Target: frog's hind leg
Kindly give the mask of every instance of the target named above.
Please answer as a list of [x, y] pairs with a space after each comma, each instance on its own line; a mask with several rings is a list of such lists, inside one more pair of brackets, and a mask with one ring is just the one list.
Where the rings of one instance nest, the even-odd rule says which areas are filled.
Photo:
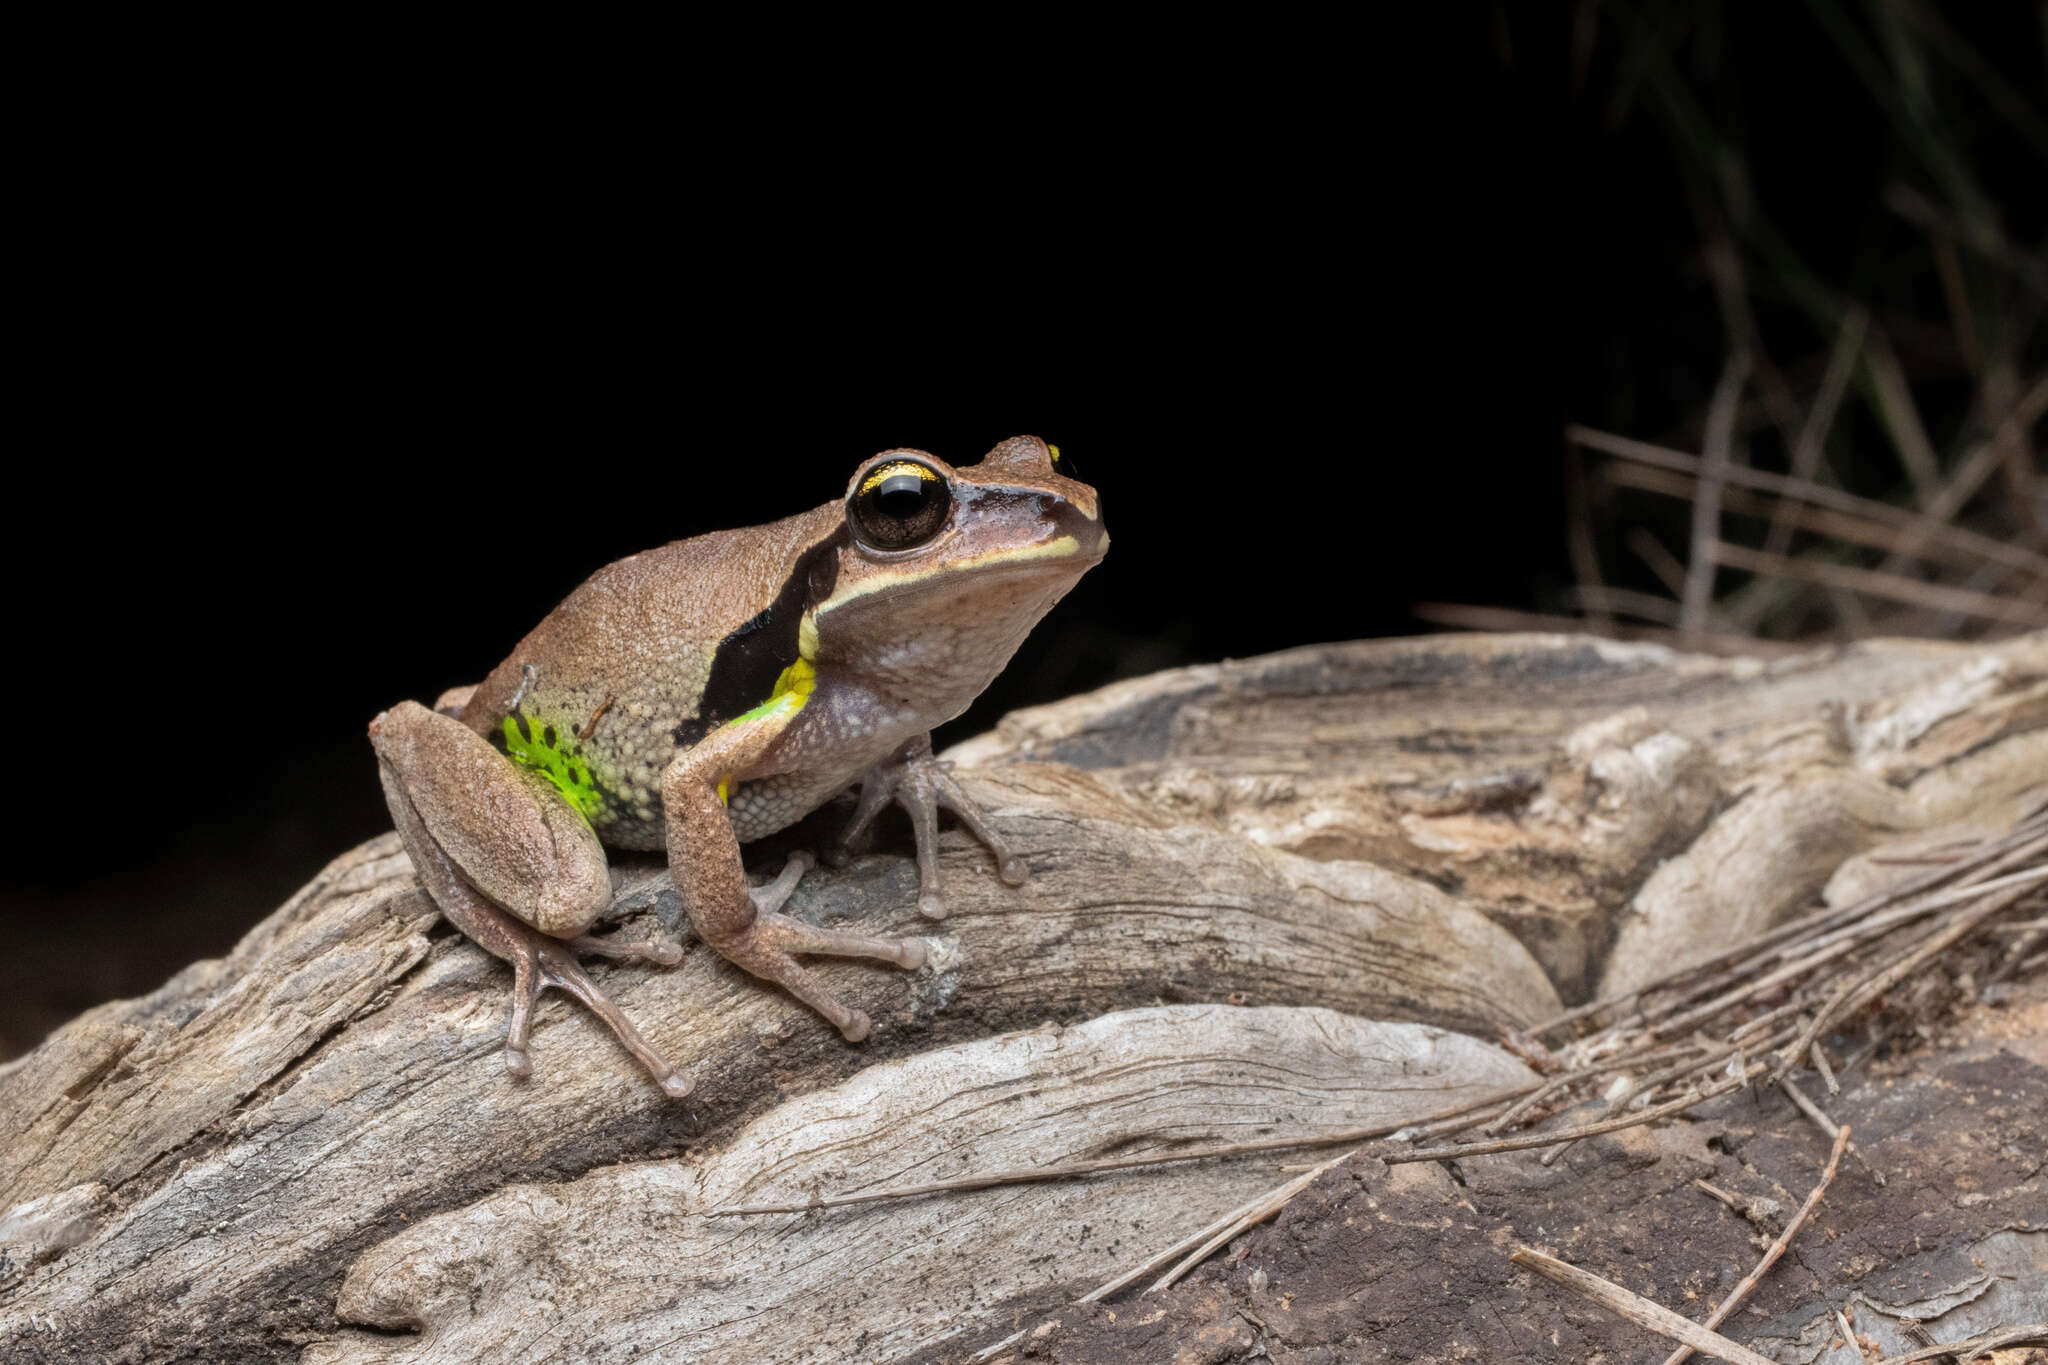
[[912, 823], [920, 885], [917, 909], [928, 919], [945, 919], [948, 914], [937, 861], [939, 809], [951, 810], [972, 835], [992, 852], [1000, 879], [1011, 887], [1021, 886], [1029, 874], [1022, 860], [1015, 856], [975, 803], [951, 776], [951, 764], [934, 757], [928, 732], [904, 743], [890, 757], [874, 765], [864, 777], [857, 807], [830, 853], [835, 862], [848, 857], [853, 841], [891, 800], [904, 808]]
[[[392, 816], [420, 880], [441, 913], [477, 944], [514, 967], [514, 995], [504, 1057], [509, 1073], [522, 1078], [531, 1073], [528, 1049], [534, 1005], [542, 991], [553, 986], [584, 1002], [671, 1097], [687, 1095], [691, 1085], [637, 1030], [590, 979], [575, 958], [579, 950], [612, 957], [673, 963], [681, 954], [675, 944], [592, 939], [580, 934], [609, 901], [601, 850], [593, 837], [580, 849], [573, 830], [589, 831], [572, 812], [543, 810], [540, 805], [554, 795], [526, 784], [511, 763], [458, 722], [406, 702], [371, 724], [381, 778]], [[540, 870], [558, 872], [569, 890], [557, 893], [547, 888], [493, 897], [459, 866], [420, 809], [415, 792], [437, 801], [451, 838], [482, 868], [485, 884], [502, 883], [515, 872], [535, 872], [515, 857], [493, 857], [470, 846], [491, 836], [491, 828], [457, 818], [442, 787], [450, 773], [466, 773], [494, 799], [483, 804], [499, 822], [514, 814], [534, 817], [546, 838], [531, 837], [514, 852], [537, 856], [536, 842], [547, 845]], [[509, 899], [563, 931], [563, 938], [539, 930], [507, 910], [498, 899]], [[536, 808], [520, 810], [522, 797]]]

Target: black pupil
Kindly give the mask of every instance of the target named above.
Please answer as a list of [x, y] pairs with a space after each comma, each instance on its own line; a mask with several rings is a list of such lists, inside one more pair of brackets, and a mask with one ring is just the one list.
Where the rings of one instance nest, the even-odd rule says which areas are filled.
[[883, 480], [872, 495], [875, 508], [884, 517], [906, 521], [923, 509], [927, 500], [925, 481], [918, 475], [906, 472], [893, 475]]

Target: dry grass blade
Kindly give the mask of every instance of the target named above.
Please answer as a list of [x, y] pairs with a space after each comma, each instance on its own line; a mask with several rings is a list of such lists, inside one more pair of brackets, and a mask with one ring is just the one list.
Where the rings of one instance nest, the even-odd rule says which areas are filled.
[[[1667, 1019], [1702, 997], [1724, 989], [1795, 951], [1811, 949], [1820, 936], [1870, 923], [1887, 908], [1955, 880], [1960, 890], [1979, 884], [2025, 862], [2040, 850], [2042, 837], [2048, 834], [2048, 819], [2036, 815], [2002, 836], [1843, 907], [1824, 908], [1786, 922], [1755, 938], [1620, 995], [1597, 999], [1563, 1012], [1531, 1030], [1531, 1037], [1543, 1037], [1562, 1025], [1626, 1003], [1636, 1005], [1636, 1013], [1580, 1043], [1585, 1046], [1629, 1028], [1636, 1028]], [[1652, 1007], [1643, 1007], [1643, 998], [1671, 992], [1669, 998]], [[1688, 1019], [1688, 1026], [1711, 1016], [1697, 1012]], [[1730, 1005], [1741, 1003], [1735, 992], [1719, 1003]], [[1668, 1022], [1655, 1031], [1662, 1034], [1678, 1030]], [[1925, 904], [1905, 916], [1911, 918], [1935, 905]], [[1754, 983], [1743, 993], [1754, 994]]]
[[[1793, 446], [1789, 475], [1797, 481], [1811, 481], [1819, 470], [1826, 440], [1860, 354], [1869, 318], [1861, 308], [1851, 308], [1844, 316], [1818, 393]], [[1790, 510], [1798, 505], [1788, 500], [1781, 500], [1773, 514], [1765, 548], [1774, 553], [1783, 553], [1789, 548], [1793, 527], [1789, 519]]]
[[1883, 197], [1886, 207], [1903, 219], [1971, 248], [1989, 262], [2011, 272], [2036, 295], [2048, 294], [2048, 266], [2037, 253], [2015, 245], [1991, 224], [1979, 219], [1967, 227], [1940, 211], [1922, 195], [1906, 186], [1895, 184], [1887, 189]]
[[1793, 980], [1852, 952], [1861, 945], [1851, 937], [1789, 962], [1764, 976], [1749, 980], [1683, 1013], [1659, 1022], [1648, 1016], [1641, 1021], [1648, 1026], [1651, 1038], [1688, 1032], [1738, 1007], [1758, 995]]
[[[1952, 518], [1974, 497], [1984, 483], [2008, 461], [2014, 448], [2023, 446], [2026, 433], [2048, 408], [2048, 374], [2038, 378], [2026, 394], [2015, 401], [1989, 437], [1964, 456], [1927, 510], [1931, 516]], [[1914, 549], [1906, 548], [1901, 553], [1914, 554]]]
[[[1602, 1111], [1608, 1114], [1625, 1113], [1640, 1097], [1705, 1074], [1725, 1060], [1737, 1084], [1753, 1074], [1744, 1055], [1751, 1050], [1768, 1052], [1790, 1041], [1792, 1029], [1786, 1026], [1762, 1038], [1744, 1036], [1746, 1030], [1763, 1027], [1797, 1006], [1791, 1001], [1730, 1035], [1729, 1040], [1680, 1065], [1669, 1066], [1640, 1079], [1607, 1102]], [[1538, 1143], [1553, 1143], [1541, 1156], [1540, 1163], [1548, 1168], [1583, 1137], [1598, 1135], [1587, 1131], [1563, 1130], [1539, 1135]], [[1721, 1094], [1734, 1086], [1717, 1082], [1707, 1094]], [[1639, 1111], [1636, 1121], [1653, 1111]], [[1658, 1107], [1668, 1112], [1668, 1105]]]
[[1683, 564], [1653, 535], [1642, 527], [1631, 527], [1624, 534], [1624, 542], [1645, 564], [1674, 599], [1682, 596], [1685, 572]]
[[1188, 1271], [1229, 1240], [1276, 1213], [1319, 1176], [1356, 1153], [1356, 1149], [1315, 1167], [1254, 1201], [1237, 1217], [1220, 1226], [1147, 1289], [1148, 1293], [1167, 1289]]
[[1916, 496], [1923, 510], [1930, 510], [1940, 490], [1939, 461], [1911, 396], [1901, 363], [1882, 332], [1874, 332], [1866, 345], [1867, 365], [1872, 378], [1878, 409], [1895, 448], [1914, 485]]
[[2007, 936], [2026, 936], [2048, 931], [2048, 918], [2025, 921], [2008, 925], [1994, 926], [1989, 932]]
[[[1229, 1144], [1164, 1154], [1010, 1170], [871, 1191], [814, 1198], [800, 1203], [739, 1205], [706, 1211], [707, 1218], [794, 1213], [901, 1198], [1038, 1182], [1175, 1162], [1375, 1140], [1412, 1129], [1414, 1125], [1381, 1125], [1367, 1129], [1347, 1130], [1319, 1135]], [[1477, 1143], [1406, 1149], [1393, 1147], [1372, 1152], [1390, 1165], [1465, 1157], [1523, 1149], [1603, 1134], [1651, 1122], [1732, 1090], [1763, 1068], [1759, 1066], [1739, 1077], [1732, 1077], [1668, 1102], [1619, 1118], [1531, 1136]], [[1503, 1093], [1481, 1104], [1461, 1106], [1459, 1111], [1471, 1115], [1462, 1126], [1476, 1126], [1490, 1116], [1486, 1111], [1521, 1098], [1536, 1086]]]
[[[1968, 569], [1982, 568], [1984, 558], [1967, 550], [1892, 525], [1828, 508], [1810, 506], [1791, 500], [1729, 486], [1721, 492], [1725, 511], [1745, 516], [1770, 517], [1791, 529], [1802, 530], [1901, 556]], [[1651, 466], [1616, 465], [1603, 474], [1609, 484], [1686, 500], [1695, 498], [1700, 482], [1694, 477]], [[1766, 552], [1777, 552], [1767, 545]]]
[[1218, 1246], [1278, 1210], [1316, 1178], [1357, 1153], [1355, 1149], [1320, 1164], [1271, 1191], [1262, 1194], [1232, 1210], [1126, 1272], [1106, 1282], [1074, 1301], [1078, 1304], [1098, 1301], [1120, 1291], [1145, 1275], [1159, 1270], [1177, 1257], [1184, 1257], [1169, 1274], [1148, 1288], [1146, 1292], [1166, 1288]]
[[[1876, 500], [1863, 498], [1805, 480], [1795, 479], [1734, 464], [1724, 472], [1728, 482], [1895, 526], [1951, 546], [1977, 558], [2037, 576], [2048, 575], [2047, 555]], [[1580, 445], [1641, 463], [1699, 477], [1703, 462], [1693, 455], [1591, 428], [1575, 425], [1567, 427], [1567, 437]]]
[[1412, 1129], [1418, 1123], [1464, 1118], [1463, 1128], [1483, 1123], [1494, 1111], [1539, 1087], [1532, 1084], [1439, 1111], [1419, 1121], [1345, 1130], [1305, 1137], [1256, 1140], [1151, 1155], [1078, 1162], [1035, 1168], [1012, 1169], [973, 1176], [811, 1199], [801, 1203], [737, 1205], [707, 1211], [707, 1217], [795, 1213], [892, 1199], [1047, 1181], [1170, 1163], [1370, 1141]]
[[992, 1359], [1010, 1346], [1022, 1340], [1031, 1329], [1027, 1327], [1020, 1329], [1008, 1336], [978, 1351], [968, 1358], [972, 1362], [978, 1364]]
[[1843, 1129], [1823, 1111], [1796, 1083], [1789, 1075], [1778, 1079], [1777, 1085], [1793, 1102], [1795, 1106], [1825, 1135], [1831, 1138], [1837, 1137]]
[[[1826, 1114], [1788, 1075], [1779, 1079], [1777, 1083], [1807, 1119], [1813, 1123], [1822, 1133], [1832, 1139], [1840, 1137], [1847, 1130]], [[1877, 1186], [1884, 1187], [1889, 1184], [1883, 1174], [1870, 1164], [1853, 1145], [1849, 1149], [1863, 1165]]]
[[1876, 1361], [1870, 1365], [1916, 1365], [1950, 1355], [1966, 1361], [2001, 1347], [2048, 1343], [2048, 1321], [1998, 1329], [1963, 1341], [1936, 1344]]
[[1607, 1113], [1621, 1112], [1639, 1096], [1679, 1080], [1687, 1075], [1719, 1064], [1746, 1050], [1767, 1050], [1777, 1042], [1789, 1040], [1793, 1031], [1788, 1025], [1763, 1038], [1747, 1036], [1746, 1030], [1759, 1030], [1799, 1008], [1794, 1000], [1730, 1034], [1727, 1040], [1684, 1061], [1645, 1075], [1632, 1086], [1609, 1102]]
[[1715, 564], [1706, 548], [1718, 542], [1721, 514], [1720, 493], [1732, 464], [1732, 432], [1741, 396], [1750, 368], [1750, 356], [1745, 350], [1731, 356], [1717, 385], [1708, 410], [1699, 493], [1693, 503], [1691, 541], [1681, 609], [1681, 629], [1689, 635], [1705, 634], [1713, 595]]
[[1630, 616], [1668, 626], [1678, 626], [1680, 615], [1679, 604], [1651, 594], [1615, 587], [1572, 585], [1565, 590], [1573, 604], [1588, 613], [1592, 624], [1599, 626], [1603, 617], [1618, 615]]
[[[2013, 411], [1992, 435], [1987, 444], [1991, 449], [2002, 452], [2002, 467], [2019, 523], [2028, 530], [2038, 544], [2048, 533], [2048, 510], [2042, 507], [2039, 499], [2028, 497], [2029, 490], [2038, 485], [2040, 475], [2029, 434], [2043, 413], [2048, 411], [2048, 372], [2036, 378], [2028, 393], [2015, 406]], [[1992, 368], [1989, 378], [2017, 380], [2005, 362]]]
[[[1794, 980], [1866, 946], [1867, 940], [1936, 911], [2009, 889], [2025, 890], [2048, 878], [2048, 867], [1985, 880], [1928, 894], [1862, 920], [1786, 944], [1710, 979], [1715, 986], [1743, 976], [1794, 948], [1810, 951], [1762, 976], [1750, 978], [1722, 994], [1672, 1017], [1662, 1017], [1666, 1010], [1645, 1011], [1632, 1023], [1647, 1028], [1652, 1038], [1688, 1032], [1774, 988]], [[2037, 840], [1977, 870], [1983, 876], [2003, 865], [2029, 857], [2048, 846], [2048, 840]], [[1670, 1004], [1686, 1004], [1686, 996]]]
[[1862, 1009], [1936, 956], [1978, 928], [1985, 921], [2025, 898], [2030, 888], [2022, 886], [1990, 895], [1985, 901], [1958, 914], [1903, 955], [1859, 979], [1845, 983], [1796, 1040], [1772, 1075], [1772, 1081], [1782, 1077], [1830, 1026]]
[[1960, 886], [1939, 891], [1849, 925], [1832, 930], [1806, 941], [1806, 947], [1824, 946], [1843, 939], [1865, 938], [1922, 917], [1928, 913], [1966, 903], [1979, 897], [2016, 888], [2027, 888], [2048, 880], [2048, 865], [2000, 875], [1989, 875], [2005, 867], [2022, 863], [2048, 850], [2048, 837], [2032, 839], [1979, 871], [1982, 880], [1968, 879]]
[[1682, 1111], [1738, 1088], [1763, 1067], [1745, 1067], [1743, 1074], [1727, 1078], [1667, 1102], [1620, 1117], [1563, 1129], [1482, 1142], [1407, 1150], [1377, 1151], [1373, 1154], [1389, 1165], [1432, 1160], [1451, 1160], [1566, 1143], [1646, 1124]]
[[[1703, 1324], [1708, 1330], [1718, 1327], [1756, 1286], [1764, 1275], [1782, 1256], [1794, 1237], [1813, 1212], [1836, 1173], [1849, 1138], [1849, 1129], [1845, 1125], [1837, 1131], [1829, 1157], [1818, 1182], [1795, 1215], [1756, 1266], [1716, 1307]], [[1667, 1357], [1662, 1365], [1681, 1365], [1693, 1352], [1693, 1346], [1683, 1344]]]
[[1513, 1125], [1538, 1106], [1568, 1089], [1591, 1074], [1591, 1068], [1555, 1077], [1540, 1088], [1518, 1100], [1500, 1115], [1481, 1126], [1481, 1133], [1493, 1134]]
[[1810, 1047], [1809, 1058], [1814, 1069], [1822, 1078], [1830, 1096], [1841, 1094], [1841, 1087], [1820, 1041], [1816, 1040]]
[[1691, 1183], [1739, 1215], [1745, 1214], [1745, 1200], [1729, 1191], [1724, 1190], [1702, 1179], [1695, 1178]]
[[1604, 586], [1592, 528], [1593, 519], [1581, 451], [1566, 443], [1566, 494], [1568, 517], [1568, 548], [1579, 587], [1597, 594], [1586, 607], [1592, 616], [1597, 629], [1611, 628], [1607, 607], [1597, 593]]
[[1610, 1281], [1526, 1246], [1517, 1246], [1510, 1260], [1644, 1327], [1732, 1365], [1776, 1365], [1767, 1358]]
[[1839, 1306], [1833, 1310], [1833, 1317], [1841, 1339], [1861, 1356], [1863, 1353], [1858, 1344], [1858, 1339], [1846, 1315]]
[[1912, 605], [1984, 619], [2034, 626], [2048, 625], [2048, 611], [2019, 600], [1964, 588], [1936, 584], [1879, 571], [1809, 559], [1793, 559], [1721, 541], [1715, 541], [1703, 549], [1711, 563], [1761, 574], [1785, 577], [1848, 590]]

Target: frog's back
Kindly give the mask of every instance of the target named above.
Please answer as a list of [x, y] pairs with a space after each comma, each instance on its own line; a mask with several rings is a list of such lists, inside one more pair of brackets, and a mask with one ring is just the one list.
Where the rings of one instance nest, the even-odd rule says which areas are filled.
[[812, 581], [836, 562], [833, 543], [842, 523], [835, 504], [765, 525], [699, 536], [627, 557], [598, 570], [534, 628], [474, 692], [461, 718], [521, 764], [546, 774], [609, 845], [653, 849], [663, 846], [659, 779], [677, 748], [759, 703], [798, 653], [797, 627], [815, 592], [830, 592], [830, 584]]

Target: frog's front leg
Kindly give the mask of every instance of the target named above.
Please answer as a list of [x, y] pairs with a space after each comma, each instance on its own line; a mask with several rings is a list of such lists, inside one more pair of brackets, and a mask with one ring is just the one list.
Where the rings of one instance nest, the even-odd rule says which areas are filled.
[[806, 855], [795, 855], [780, 876], [767, 887], [749, 888], [726, 808], [730, 788], [758, 764], [789, 723], [798, 703], [786, 702], [734, 720], [677, 755], [664, 773], [662, 791], [672, 880], [697, 932], [710, 946], [753, 975], [776, 982], [826, 1017], [848, 1041], [861, 1041], [871, 1029], [867, 1014], [843, 1005], [793, 959], [796, 953], [877, 959], [914, 969], [925, 961], [924, 943], [914, 938], [886, 938], [827, 931], [778, 913], [811, 861]]
[[920, 885], [918, 911], [929, 919], [947, 918], [937, 857], [939, 808], [951, 810], [974, 837], [987, 847], [995, 859], [999, 877], [1007, 886], [1021, 886], [1028, 876], [1027, 869], [988, 822], [980, 808], [951, 776], [951, 764], [934, 756], [929, 733], [912, 738], [864, 775], [857, 807], [830, 853], [833, 861], [843, 861], [851, 852], [851, 844], [891, 800], [903, 807], [912, 822]]
[[441, 912], [480, 947], [513, 965], [514, 997], [505, 1050], [506, 1068], [517, 1077], [529, 1075], [528, 1045], [534, 1005], [541, 990], [554, 986], [584, 1002], [672, 1097], [687, 1095], [691, 1084], [645, 1039], [589, 978], [576, 960], [577, 951], [671, 964], [682, 956], [674, 943], [594, 940], [585, 933], [610, 902], [610, 891], [603, 848], [582, 818], [541, 775], [519, 768], [458, 720], [408, 701], [375, 718], [369, 728], [388, 805], [419, 878]]

